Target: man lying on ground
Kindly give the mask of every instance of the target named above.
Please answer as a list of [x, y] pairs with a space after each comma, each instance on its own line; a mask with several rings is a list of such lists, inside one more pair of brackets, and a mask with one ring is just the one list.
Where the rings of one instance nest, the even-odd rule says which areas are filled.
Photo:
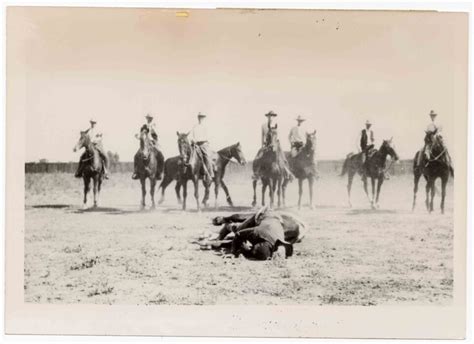
[[304, 223], [291, 214], [270, 210], [266, 207], [262, 207], [256, 214], [236, 214], [226, 217], [217, 217], [213, 219], [213, 225], [223, 225], [217, 237], [213, 239], [196, 242], [204, 249], [229, 249], [232, 254], [237, 257], [241, 254], [250, 259], [265, 260], [272, 258], [273, 254], [281, 247], [284, 248], [286, 258], [293, 254], [293, 244], [301, 241], [304, 235], [306, 228]]

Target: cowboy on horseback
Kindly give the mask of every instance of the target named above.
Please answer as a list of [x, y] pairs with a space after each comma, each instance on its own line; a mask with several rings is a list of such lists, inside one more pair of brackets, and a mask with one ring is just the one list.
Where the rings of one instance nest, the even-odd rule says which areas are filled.
[[[87, 130], [83, 131], [89, 136], [92, 143], [97, 150], [103, 163], [104, 178], [108, 180], [108, 158], [103, 147], [102, 138], [103, 134], [97, 130], [96, 126], [97, 122], [95, 119], [90, 119], [90, 126]], [[81, 179], [84, 165], [83, 162], [86, 157], [86, 151], [81, 155], [80, 159], [77, 171], [76, 170], [75, 177]]]
[[[155, 153], [159, 151], [158, 138], [156, 127], [156, 123], [154, 122], [153, 121], [153, 116], [149, 114], [148, 113], [145, 117], [146, 119], [146, 123], [142, 125], [140, 129], [140, 133], [135, 135], [135, 136], [138, 140], [140, 138], [140, 134], [143, 132], [151, 138], [152, 147], [154, 148], [155, 152]], [[134, 172], [132, 176], [133, 180], [139, 179], [139, 177], [137, 171], [137, 165], [138, 167], [137, 161], [139, 158], [140, 150], [135, 154], [134, 161]]]
[[[452, 161], [446, 146], [444, 145], [444, 141], [441, 134], [442, 128], [436, 121], [437, 115], [432, 109], [429, 114], [431, 121], [425, 130], [424, 146], [422, 150], [423, 153], [418, 155], [417, 165], [422, 167], [422, 162], [423, 158], [426, 158], [428, 164], [432, 157], [431, 150], [434, 142], [437, 141], [440, 143], [443, 148], [445, 162], [446, 162], [452, 171]], [[442, 157], [435, 157], [434, 156], [435, 160]]]
[[198, 124], [195, 125], [191, 131], [191, 142], [196, 145], [200, 154], [203, 164], [204, 173], [208, 179], [208, 181], [212, 181], [214, 177], [214, 165], [212, 161], [212, 151], [210, 148], [208, 137], [207, 128], [204, 123], [204, 119], [206, 118], [206, 115], [199, 112], [197, 116], [198, 120]]
[[365, 124], [366, 128], [362, 129], [359, 140], [361, 152], [362, 152], [362, 163], [364, 173], [366, 170], [366, 162], [368, 159], [369, 152], [374, 148], [374, 141], [375, 143], [374, 133], [372, 129], [371, 128], [372, 124], [368, 119]]
[[291, 157], [296, 157], [303, 147], [304, 145], [304, 140], [306, 136], [306, 131], [302, 128], [302, 124], [306, 119], [299, 115], [296, 119], [297, 123], [297, 125], [292, 128], [291, 128], [288, 139], [289, 138], [291, 150]]
[[[264, 155], [268, 148], [271, 146], [272, 142], [269, 142], [269, 136], [270, 130], [277, 131], [277, 124], [272, 125], [274, 117], [277, 117], [277, 114], [272, 111], [270, 111], [264, 115], [268, 118], [266, 123], [262, 124], [261, 135], [261, 143], [262, 145], [257, 154], [254, 160], [254, 174], [252, 178], [257, 181], [260, 177], [260, 166], [259, 161]], [[292, 179], [293, 175], [290, 171], [288, 163], [286, 158], [281, 148], [279, 154], [279, 159], [282, 163], [285, 175], [285, 179]]]

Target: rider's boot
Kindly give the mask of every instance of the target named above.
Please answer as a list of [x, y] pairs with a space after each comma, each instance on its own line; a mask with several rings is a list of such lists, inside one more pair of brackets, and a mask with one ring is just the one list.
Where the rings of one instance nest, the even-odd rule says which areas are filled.
[[77, 178], [81, 178], [82, 176], [82, 164], [80, 161], [76, 172], [75, 173], [75, 177]]

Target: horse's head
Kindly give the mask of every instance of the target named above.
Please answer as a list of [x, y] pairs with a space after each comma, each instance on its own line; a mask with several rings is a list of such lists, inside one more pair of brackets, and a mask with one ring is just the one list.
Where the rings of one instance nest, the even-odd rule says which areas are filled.
[[87, 149], [90, 145], [91, 141], [87, 131], [80, 131], [80, 137], [78, 141], [73, 150], [74, 150], [74, 152], [84, 147]]
[[177, 132], [178, 140], [177, 139], [179, 152], [181, 157], [185, 163], [188, 163], [189, 159], [191, 155], [191, 145], [188, 138], [189, 133], [181, 133]]
[[307, 133], [306, 136], [306, 146], [308, 150], [313, 151], [316, 149], [316, 130], [315, 130], [311, 133]]
[[238, 143], [232, 146], [231, 149], [231, 157], [237, 160], [239, 164], [243, 165], [246, 164], [246, 160], [243, 154], [242, 149], [240, 142], [238, 142]]
[[278, 147], [278, 140], [277, 129], [278, 125], [276, 123], [274, 127], [271, 127], [269, 124], [269, 129], [266, 136], [266, 146], [271, 148], [272, 151], [276, 151]]
[[385, 155], [390, 155], [393, 160], [397, 161], [399, 160], [399, 157], [395, 150], [395, 148], [393, 144], [393, 138], [388, 139], [390, 140], [383, 140], [383, 142], [380, 149], [380, 152]]

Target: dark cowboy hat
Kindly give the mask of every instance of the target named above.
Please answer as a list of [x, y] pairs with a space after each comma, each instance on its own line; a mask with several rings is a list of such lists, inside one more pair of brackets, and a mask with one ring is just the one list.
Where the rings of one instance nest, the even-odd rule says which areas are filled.
[[96, 124], [97, 122], [95, 118], [91, 118], [89, 122], [92, 123]]
[[278, 115], [272, 111], [270, 111], [264, 115], [267, 117], [271, 117], [269, 116], [273, 117], [275, 117]]
[[431, 110], [429, 114], [431, 116], [437, 116], [437, 113], [434, 112], [434, 110]]
[[153, 119], [154, 117], [150, 114], [148, 114], [144, 117], [147, 118]]
[[366, 120], [365, 124], [368, 125], [372, 125], [372, 122], [370, 120]]
[[206, 116], [206, 115], [201, 113], [200, 111], [197, 116], [199, 118], [205, 118]]

